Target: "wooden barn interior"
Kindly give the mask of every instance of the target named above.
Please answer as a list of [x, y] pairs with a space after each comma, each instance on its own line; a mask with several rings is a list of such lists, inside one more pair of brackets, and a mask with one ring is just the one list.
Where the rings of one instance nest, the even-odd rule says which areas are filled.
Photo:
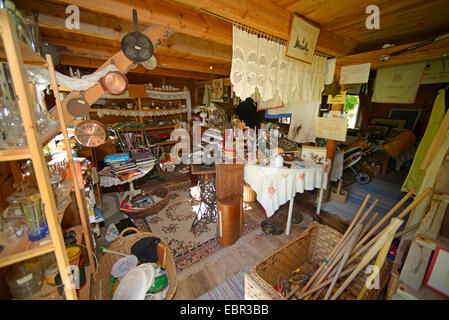
[[0, 300], [438, 300], [449, 299], [449, 32], [449, 2], [444, 0], [326, 0], [32, 0], [26, 1], [0, 0], [1, 67], [0, 174]]

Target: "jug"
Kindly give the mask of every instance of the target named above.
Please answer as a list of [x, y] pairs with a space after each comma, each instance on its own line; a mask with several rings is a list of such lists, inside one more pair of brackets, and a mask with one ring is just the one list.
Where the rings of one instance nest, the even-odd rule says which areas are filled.
[[22, 210], [24, 217], [26, 228], [27, 234], [30, 241], [37, 241], [47, 236], [48, 234], [48, 228], [46, 220], [40, 195], [39, 193], [34, 193], [22, 201]]

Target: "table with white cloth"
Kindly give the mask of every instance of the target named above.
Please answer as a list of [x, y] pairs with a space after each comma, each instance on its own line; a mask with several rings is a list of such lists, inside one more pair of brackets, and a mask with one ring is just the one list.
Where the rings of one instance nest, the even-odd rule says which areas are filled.
[[139, 174], [130, 178], [131, 179], [122, 180], [115, 176], [111, 174], [111, 168], [108, 166], [104, 167], [99, 173], [100, 182], [99, 183], [101, 187], [108, 187], [120, 185], [124, 184], [129, 183], [130, 189], [131, 190], [127, 191], [120, 196], [120, 202], [124, 201], [129, 195], [129, 201], [136, 195], [141, 193], [141, 190], [134, 189], [133, 181], [134, 181], [143, 177], [151, 171], [155, 164], [153, 163], [148, 165], [142, 166], [137, 165], [137, 169], [141, 172]]
[[271, 217], [281, 206], [290, 200], [287, 223], [286, 235], [289, 235], [290, 231], [293, 205], [295, 194], [313, 190], [317, 188], [321, 189], [320, 195], [317, 208], [317, 214], [319, 214], [322, 199], [323, 189], [326, 189], [330, 164], [329, 160], [323, 164], [318, 164], [308, 161], [292, 161], [290, 168], [284, 167], [278, 168], [262, 165], [246, 165], [244, 171], [244, 180], [257, 194], [257, 200], [262, 205], [266, 212], [267, 217]]

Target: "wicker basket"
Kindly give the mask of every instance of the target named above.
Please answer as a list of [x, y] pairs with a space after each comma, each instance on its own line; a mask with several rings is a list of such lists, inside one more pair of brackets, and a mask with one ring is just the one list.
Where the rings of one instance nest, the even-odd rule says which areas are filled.
[[243, 201], [248, 203], [255, 202], [257, 199], [257, 194], [248, 184], [244, 184], [243, 195]]
[[[165, 300], [169, 300], [172, 299], [176, 291], [177, 285], [177, 278], [176, 267], [173, 256], [166, 241], [153, 233], [140, 231], [135, 228], [131, 227], [123, 230], [118, 238], [112, 242], [109, 249], [126, 254], [131, 254], [131, 247], [138, 241], [143, 238], [150, 237], [156, 237], [161, 239], [157, 249], [158, 261], [161, 267], [165, 267], [169, 281], [167, 294]], [[119, 255], [106, 253], [100, 260], [94, 283], [94, 296], [95, 300], [109, 300], [111, 295], [111, 289], [110, 285], [111, 271], [113, 264], [121, 258]], [[125, 233], [130, 231], [134, 231], [135, 233], [124, 236]]]
[[[245, 299], [254, 300], [282, 300], [283, 296], [274, 289], [280, 275], [286, 276], [299, 267], [303, 271], [310, 276], [317, 270], [319, 266], [332, 250], [342, 235], [338, 232], [330, 227], [313, 222], [300, 236], [287, 243], [270, 255], [255, 265], [245, 276]], [[380, 272], [379, 289], [375, 289], [367, 290], [364, 299], [369, 300], [376, 300], [387, 283], [391, 266], [390, 262], [384, 264]], [[340, 297], [350, 294], [355, 297], [357, 296], [364, 285], [369, 274], [364, 274], [362, 271], [351, 283]], [[358, 263], [358, 260], [352, 263]]]
[[397, 289], [399, 281], [399, 275], [398, 271], [394, 270], [392, 270], [391, 273], [387, 288], [385, 296], [385, 300], [392, 300], [393, 297]]
[[[129, 217], [133, 219], [141, 219], [146, 217], [157, 213], [161, 210], [168, 204], [169, 200], [168, 193], [169, 193], [168, 189], [164, 188], [157, 188], [159, 189], [147, 190], [143, 189], [147, 195], [155, 195], [163, 199], [147, 208], [130, 212], [122, 210], [121, 211]], [[124, 200], [127, 201], [128, 197]]]

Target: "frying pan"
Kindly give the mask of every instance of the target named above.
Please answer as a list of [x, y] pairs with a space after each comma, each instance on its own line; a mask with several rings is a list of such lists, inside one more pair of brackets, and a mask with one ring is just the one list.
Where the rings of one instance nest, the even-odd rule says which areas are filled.
[[138, 22], [137, 13], [136, 9], [133, 9], [133, 22], [135, 31], [125, 35], [121, 42], [121, 48], [125, 56], [131, 60], [137, 62], [142, 62], [146, 61], [152, 57], [153, 51], [153, 45], [151, 41], [148, 37], [143, 34], [138, 32]]
[[72, 116], [77, 117], [81, 117], [88, 116], [90, 107], [89, 103], [85, 100], [85, 93], [86, 92], [82, 91], [80, 96], [78, 97], [74, 97], [69, 100], [68, 101], [66, 105], [67, 110]]
[[120, 72], [118, 71], [110, 71], [112, 72], [108, 72], [103, 78], [102, 77], [100, 83], [103, 90], [107, 93], [114, 95], [120, 95], [127, 91], [128, 89], [128, 80], [126, 76]]

